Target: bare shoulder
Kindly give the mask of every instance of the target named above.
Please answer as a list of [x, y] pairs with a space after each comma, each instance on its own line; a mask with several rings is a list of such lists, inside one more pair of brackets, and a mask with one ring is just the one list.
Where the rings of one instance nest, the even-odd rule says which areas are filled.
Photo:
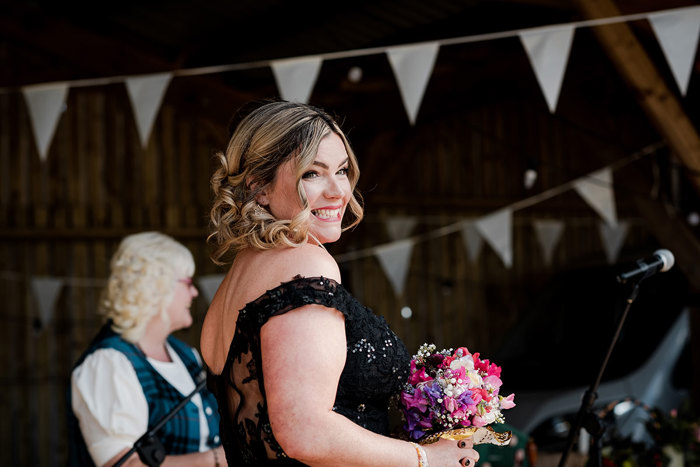
[[286, 282], [299, 275], [303, 277], [313, 277], [322, 276], [340, 282], [341, 278], [339, 268], [332, 256], [324, 249], [312, 244], [306, 244], [298, 247], [282, 248], [270, 251], [265, 269], [270, 272], [270, 277], [275, 283], [270, 285], [279, 285], [279, 283]]

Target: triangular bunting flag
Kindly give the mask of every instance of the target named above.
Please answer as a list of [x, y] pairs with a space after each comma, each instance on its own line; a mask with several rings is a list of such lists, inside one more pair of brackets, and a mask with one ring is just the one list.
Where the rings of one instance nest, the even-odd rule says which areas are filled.
[[614, 225], [610, 225], [601, 221], [599, 224], [599, 230], [608, 263], [613, 265], [617, 260], [617, 258], [626, 238], [628, 227], [627, 222], [622, 221]]
[[272, 61], [271, 66], [278, 88], [280, 95], [284, 100], [303, 103], [308, 103], [322, 63], [322, 57], [311, 57], [300, 59], [289, 59]]
[[551, 113], [555, 112], [573, 38], [574, 30], [574, 25], [565, 25], [553, 28], [541, 29], [519, 33], [521, 41], [526, 51], [548, 105]]
[[201, 276], [197, 279], [197, 283], [202, 291], [204, 297], [209, 304], [213, 300], [214, 296], [225, 276], [226, 275], [220, 274], [216, 274], [214, 275], [207, 275]]
[[395, 216], [387, 218], [386, 222], [386, 228], [390, 238], [393, 241], [404, 239], [409, 236], [417, 223], [417, 218], [410, 216]]
[[611, 226], [617, 223], [616, 207], [613, 186], [612, 170], [608, 167], [592, 173], [579, 179], [574, 182], [574, 188], [595, 211]]
[[374, 251], [397, 296], [402, 296], [404, 289], [407, 275], [410, 264], [410, 260], [413, 247], [413, 241], [407, 239], [382, 246], [376, 247]]
[[411, 124], [415, 123], [416, 117], [436, 59], [440, 43], [433, 42], [428, 44], [394, 47], [387, 49], [388, 58], [397, 80], [401, 96]]
[[39, 312], [39, 317], [43, 327], [46, 327], [52, 321], [56, 300], [60, 291], [63, 286], [63, 279], [59, 279], [51, 277], [32, 277], [30, 282], [33, 293], [37, 301]]
[[535, 220], [533, 224], [538, 242], [542, 250], [544, 262], [547, 266], [551, 265], [554, 251], [559, 242], [564, 228], [564, 224], [562, 221], [554, 220]]
[[68, 88], [68, 83], [57, 83], [59, 84], [29, 86], [23, 87], [22, 92], [28, 107], [30, 119], [39, 155], [42, 161], [46, 160], [47, 154], [57, 126], [58, 121], [64, 109]]
[[480, 253], [483, 243], [483, 239], [479, 233], [474, 222], [470, 221], [462, 221], [461, 237], [469, 258], [472, 263], [476, 262]]
[[156, 116], [160, 108], [167, 87], [172, 77], [172, 73], [163, 73], [140, 77], [132, 77], [126, 79], [126, 85], [128, 93], [133, 109], [142, 147], [146, 147], [151, 133]]
[[693, 7], [669, 12], [649, 14], [648, 19], [651, 24], [682, 95], [686, 94], [687, 89], [692, 69], [694, 63], [700, 30], [700, 7]]
[[512, 212], [510, 208], [506, 208], [483, 217], [476, 221], [476, 227], [479, 232], [487, 243], [492, 247], [502, 260], [505, 266], [509, 269], [512, 265]]

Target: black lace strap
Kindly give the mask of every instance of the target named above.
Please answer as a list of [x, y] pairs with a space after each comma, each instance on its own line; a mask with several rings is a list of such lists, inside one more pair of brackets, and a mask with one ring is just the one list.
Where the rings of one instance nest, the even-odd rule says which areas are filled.
[[239, 314], [239, 321], [246, 321], [259, 327], [265, 324], [269, 318], [283, 314], [297, 308], [313, 304], [320, 305], [340, 311], [348, 319], [348, 301], [353, 299], [343, 286], [334, 280], [323, 277], [306, 277], [297, 276], [290, 281], [285, 282], [270, 290], [254, 301], [247, 304]]

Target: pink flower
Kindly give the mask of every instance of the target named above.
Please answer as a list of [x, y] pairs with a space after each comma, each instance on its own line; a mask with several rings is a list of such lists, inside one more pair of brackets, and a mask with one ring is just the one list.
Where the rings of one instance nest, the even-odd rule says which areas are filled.
[[443, 405], [451, 414], [457, 407], [455, 400], [452, 397], [446, 396], [443, 400]]
[[480, 427], [487, 425], [487, 423], [485, 419], [478, 415], [475, 415], [472, 420], [472, 422], [473, 426]]
[[500, 397], [500, 408], [503, 409], [509, 409], [515, 406], [516, 405], [513, 400], [514, 399], [514, 395], [512, 392], [509, 396], [505, 397]]
[[502, 383], [501, 379], [497, 376], [493, 375], [490, 375], [483, 379], [484, 383], [496, 389], [498, 389], [501, 387]]
[[453, 358], [460, 358], [470, 354], [467, 348], [465, 347], [459, 347], [459, 348], [455, 350], [453, 354]]
[[[408, 383], [414, 386], [421, 382], [427, 381], [431, 381], [433, 378], [429, 376], [425, 373], [425, 368], [421, 368], [420, 370], [415, 372], [410, 375], [408, 379]], [[412, 362], [412, 367], [414, 364]]]
[[438, 367], [443, 369], [445, 368], [449, 368], [451, 363], [454, 361], [454, 357], [450, 356], [448, 356], [444, 358], [441, 363]]

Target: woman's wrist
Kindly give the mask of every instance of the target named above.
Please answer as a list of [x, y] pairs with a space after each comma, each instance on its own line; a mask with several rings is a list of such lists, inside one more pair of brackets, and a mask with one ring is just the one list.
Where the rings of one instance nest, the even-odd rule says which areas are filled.
[[218, 455], [218, 447], [211, 450], [212, 454], [213, 452], [214, 460], [214, 467], [220, 467], [220, 465]]
[[410, 443], [415, 449], [417, 454], [418, 460], [418, 467], [429, 467], [429, 465], [426, 453], [423, 447], [414, 442], [410, 442]]

